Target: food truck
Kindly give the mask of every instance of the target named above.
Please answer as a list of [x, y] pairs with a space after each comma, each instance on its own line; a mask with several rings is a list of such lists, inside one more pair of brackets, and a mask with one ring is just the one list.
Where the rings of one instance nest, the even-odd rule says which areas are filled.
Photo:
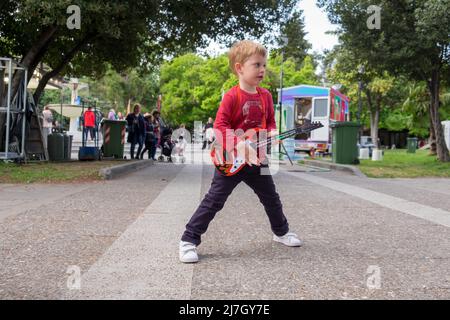
[[[307, 134], [296, 135], [294, 141], [295, 151], [299, 151], [311, 153], [319, 152], [322, 153], [327, 153], [331, 152], [331, 132], [330, 123], [338, 121], [349, 121], [349, 98], [333, 88], [305, 85], [300, 85], [279, 90], [278, 96], [282, 98], [282, 104], [283, 118], [281, 131], [292, 129], [301, 125], [306, 121], [320, 121], [324, 126]], [[278, 108], [277, 117], [279, 122], [279, 106]], [[279, 99], [278, 104], [280, 105]]]

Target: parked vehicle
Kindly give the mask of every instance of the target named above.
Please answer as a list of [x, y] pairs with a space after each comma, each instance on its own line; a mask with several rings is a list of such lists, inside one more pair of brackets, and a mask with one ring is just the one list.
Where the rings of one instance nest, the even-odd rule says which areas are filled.
[[[302, 134], [295, 136], [295, 151], [299, 151], [311, 153], [331, 153], [331, 130], [329, 126], [331, 122], [340, 121], [349, 121], [349, 98], [333, 88], [322, 87], [306, 85], [301, 85], [282, 89], [283, 126], [279, 131], [289, 130], [301, 125], [306, 121], [314, 122], [318, 121], [322, 123], [323, 127], [306, 134]], [[279, 110], [277, 119], [279, 120]]]

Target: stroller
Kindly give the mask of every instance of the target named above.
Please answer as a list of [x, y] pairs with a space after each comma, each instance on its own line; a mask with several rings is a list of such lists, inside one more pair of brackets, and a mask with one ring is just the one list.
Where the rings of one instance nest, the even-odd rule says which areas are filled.
[[187, 143], [183, 136], [180, 136], [176, 142], [175, 147], [175, 152], [178, 158], [178, 161], [182, 163], [185, 163], [186, 157], [185, 159], [184, 153]]
[[168, 128], [164, 128], [162, 132], [160, 144], [161, 150], [161, 154], [158, 158], [158, 160], [162, 162], [163, 161], [167, 158], [167, 161], [171, 163], [172, 162], [172, 152], [174, 147], [174, 143], [172, 140], [172, 129]]

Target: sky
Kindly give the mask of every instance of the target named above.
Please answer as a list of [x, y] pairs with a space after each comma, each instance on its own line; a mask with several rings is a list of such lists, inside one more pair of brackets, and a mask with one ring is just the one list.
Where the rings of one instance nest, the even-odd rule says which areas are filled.
[[[316, 6], [316, 0], [300, 0], [299, 7], [303, 12], [306, 36], [305, 37], [312, 45], [311, 53], [315, 51], [321, 53], [322, 53], [324, 49], [330, 49], [338, 43], [337, 36], [325, 34], [328, 31], [336, 30], [336, 26], [332, 25], [329, 21], [325, 12]], [[205, 51], [213, 56], [226, 52], [227, 48], [217, 43], [212, 43]]]
[[305, 38], [312, 44], [312, 51], [317, 51], [322, 53], [324, 49], [330, 49], [339, 42], [338, 41], [337, 36], [325, 34], [328, 31], [332, 31], [336, 30], [336, 26], [330, 23], [327, 17], [326, 13], [316, 6], [316, 0], [300, 0], [299, 8], [303, 10], [303, 14], [305, 25], [305, 30], [307, 34]]

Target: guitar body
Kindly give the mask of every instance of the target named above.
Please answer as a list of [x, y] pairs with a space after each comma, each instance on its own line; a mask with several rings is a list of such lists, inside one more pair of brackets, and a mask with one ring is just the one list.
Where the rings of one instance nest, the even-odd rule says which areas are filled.
[[[240, 156], [235, 147], [231, 152], [227, 152], [216, 140], [212, 145], [210, 155], [214, 165], [219, 172], [220, 173], [225, 176], [232, 176], [236, 174], [240, 171], [247, 165], [244, 157]], [[268, 139], [264, 141], [255, 143], [256, 135], [254, 130], [252, 136], [245, 136], [246, 141], [255, 144], [255, 151], [260, 146], [264, 146], [270, 143], [274, 139], [282, 140], [300, 133], [309, 132], [324, 126], [319, 122], [315, 122], [313, 123], [309, 123], [301, 127], [284, 132], [274, 137]]]
[[233, 150], [230, 154], [225, 150], [221, 152], [219, 144], [213, 143], [210, 154], [214, 164], [216, 168], [222, 175], [227, 176], [232, 176], [236, 174], [243, 169], [246, 164], [244, 159], [238, 156], [237, 155], [237, 150]]

